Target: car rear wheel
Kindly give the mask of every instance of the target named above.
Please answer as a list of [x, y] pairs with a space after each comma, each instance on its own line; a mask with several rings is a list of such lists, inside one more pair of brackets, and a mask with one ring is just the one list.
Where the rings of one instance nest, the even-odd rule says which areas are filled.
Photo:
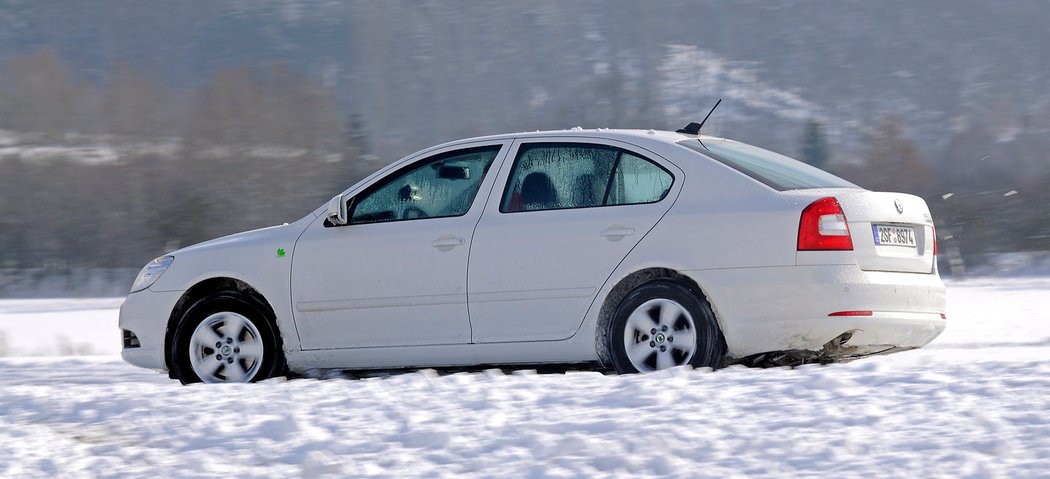
[[199, 300], [187, 310], [178, 324], [172, 348], [172, 366], [174, 374], [182, 383], [254, 382], [282, 374], [284, 363], [278, 335], [272, 323], [268, 321], [265, 308], [255, 300], [237, 293], [223, 292]]
[[710, 306], [703, 297], [676, 282], [661, 280], [645, 284], [635, 289], [622, 300], [609, 323], [609, 330], [605, 336], [608, 342], [607, 347], [614, 370], [619, 373], [649, 372], [687, 364], [696, 367], [720, 367], [724, 365], [726, 350], [725, 341]]

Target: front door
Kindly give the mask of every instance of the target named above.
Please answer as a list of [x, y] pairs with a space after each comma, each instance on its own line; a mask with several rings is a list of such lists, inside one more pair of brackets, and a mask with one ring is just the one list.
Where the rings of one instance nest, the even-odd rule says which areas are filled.
[[292, 263], [291, 290], [295, 323], [304, 350], [469, 343], [471, 333], [466, 301], [467, 261], [473, 230], [480, 216], [485, 195], [478, 201], [478, 190], [491, 188], [492, 176], [487, 174], [504, 145], [485, 144], [442, 152], [412, 162], [375, 182], [349, 199], [348, 226], [333, 226], [320, 216], [296, 242]]

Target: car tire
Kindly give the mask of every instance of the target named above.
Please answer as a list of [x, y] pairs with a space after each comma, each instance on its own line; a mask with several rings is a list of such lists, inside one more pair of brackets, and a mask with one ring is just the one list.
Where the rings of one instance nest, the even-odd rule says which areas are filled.
[[693, 291], [678, 282], [667, 280], [657, 280], [639, 286], [624, 297], [609, 319], [603, 332], [605, 341], [599, 342], [614, 371], [620, 374], [654, 371], [687, 364], [693, 367], [723, 368], [726, 357], [726, 344], [709, 302], [697, 291]]
[[176, 325], [170, 352], [172, 374], [184, 384], [202, 382], [255, 382], [284, 374], [285, 364], [280, 337], [268, 308], [256, 299], [238, 292], [224, 291], [211, 294], [194, 302], [184, 313]]

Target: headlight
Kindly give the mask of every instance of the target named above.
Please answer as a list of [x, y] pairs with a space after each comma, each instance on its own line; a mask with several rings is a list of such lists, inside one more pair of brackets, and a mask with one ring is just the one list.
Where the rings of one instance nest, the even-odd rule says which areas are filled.
[[151, 286], [168, 268], [174, 260], [174, 256], [164, 256], [155, 259], [147, 264], [140, 272], [137, 276], [131, 288], [130, 293], [134, 293], [145, 289]]

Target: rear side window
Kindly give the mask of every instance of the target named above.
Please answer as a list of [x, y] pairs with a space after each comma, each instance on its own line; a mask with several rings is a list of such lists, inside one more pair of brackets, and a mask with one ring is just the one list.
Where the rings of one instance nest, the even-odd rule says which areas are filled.
[[649, 161], [629, 153], [622, 152], [610, 185], [609, 193], [605, 204], [612, 205], [648, 203], [659, 201], [666, 195], [672, 185], [672, 177], [666, 171]]
[[735, 141], [713, 139], [705, 140], [703, 146], [696, 139], [681, 140], [677, 144], [714, 159], [778, 191], [818, 188], [861, 188], [856, 185], [825, 171], [786, 156], [767, 150]]
[[617, 148], [601, 145], [562, 143], [534, 143], [520, 146], [501, 203], [500, 212], [515, 212], [650, 203], [659, 201], [666, 196], [673, 182], [671, 174], [651, 161]]

